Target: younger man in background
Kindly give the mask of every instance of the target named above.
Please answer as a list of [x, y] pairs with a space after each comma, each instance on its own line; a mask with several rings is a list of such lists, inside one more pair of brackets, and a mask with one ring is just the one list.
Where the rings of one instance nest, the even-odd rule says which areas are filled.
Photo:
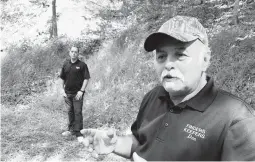
[[63, 136], [76, 135], [77, 138], [79, 142], [82, 142], [83, 138], [81, 133], [80, 132], [81, 129], [83, 129], [83, 118], [82, 113], [83, 99], [86, 87], [90, 78], [90, 74], [87, 65], [83, 62], [78, 59], [79, 54], [79, 50], [77, 46], [72, 46], [69, 53], [70, 59], [66, 60], [63, 65], [60, 75], [60, 77], [63, 81], [63, 88], [65, 92], [64, 98], [65, 100], [66, 106], [68, 109], [68, 120], [69, 118], [68, 130], [62, 133]]

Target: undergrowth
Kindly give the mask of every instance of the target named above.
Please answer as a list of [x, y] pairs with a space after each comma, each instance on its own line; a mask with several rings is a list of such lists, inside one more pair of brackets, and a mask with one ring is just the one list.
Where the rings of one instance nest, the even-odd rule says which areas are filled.
[[48, 85], [48, 81], [57, 78], [58, 76], [64, 60], [69, 58], [69, 48], [74, 44], [80, 48], [81, 57], [82, 61], [92, 55], [92, 53], [97, 51], [101, 43], [101, 40], [93, 40], [86, 42], [79, 40], [73, 40], [63, 37], [59, 37], [61, 38], [54, 39], [48, 42], [44, 45], [33, 44], [33, 42], [26, 40], [19, 46], [13, 44], [9, 49], [8, 54], [2, 62], [1, 67], [2, 71], [1, 76], [1, 97], [2, 103], [14, 105], [19, 104], [27, 104], [30, 102], [26, 97], [34, 94], [44, 92]]

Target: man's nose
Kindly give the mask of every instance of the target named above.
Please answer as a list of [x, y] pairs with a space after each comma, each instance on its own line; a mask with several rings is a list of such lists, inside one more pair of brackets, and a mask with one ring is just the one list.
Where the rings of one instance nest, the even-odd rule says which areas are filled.
[[165, 64], [165, 68], [166, 70], [170, 70], [175, 68], [175, 62], [174, 58], [173, 58], [169, 56], [168, 57]]

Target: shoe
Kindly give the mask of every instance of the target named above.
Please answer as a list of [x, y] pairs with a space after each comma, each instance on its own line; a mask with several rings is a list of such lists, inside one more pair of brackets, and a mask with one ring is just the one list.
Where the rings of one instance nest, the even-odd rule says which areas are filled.
[[66, 136], [65, 137], [73, 135], [74, 134], [70, 131], [66, 131], [62, 133], [62, 136]]
[[77, 136], [75, 137], [79, 137], [82, 136], [83, 138], [83, 136], [80, 131], [74, 131], [74, 134]]

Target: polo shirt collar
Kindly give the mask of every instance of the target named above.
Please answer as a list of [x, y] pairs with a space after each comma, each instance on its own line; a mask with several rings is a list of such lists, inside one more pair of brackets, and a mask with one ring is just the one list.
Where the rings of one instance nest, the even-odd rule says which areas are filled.
[[160, 86], [160, 89], [158, 94], [158, 98], [161, 100], [170, 100], [170, 96], [168, 92], [165, 90], [163, 86]]
[[77, 59], [74, 63], [71, 62], [71, 58], [69, 61], [70, 64], [76, 64], [81, 60]]
[[[193, 97], [192, 98], [177, 105], [177, 106], [181, 108], [185, 108], [189, 107], [196, 110], [201, 111], [205, 111], [213, 101], [217, 94], [217, 90], [215, 86], [214, 85], [213, 79], [207, 76], [207, 82], [205, 86]], [[168, 92], [162, 87], [162, 90], [160, 90], [159, 95], [159, 99], [164, 100], [169, 100], [172, 102]]]
[[215, 98], [217, 94], [217, 90], [215, 86], [214, 85], [213, 79], [209, 77], [207, 77], [207, 84], [200, 90], [198, 94], [197, 94], [192, 98], [191, 99], [186, 101], [186, 105], [190, 107], [199, 111], [204, 111], [208, 108]]

